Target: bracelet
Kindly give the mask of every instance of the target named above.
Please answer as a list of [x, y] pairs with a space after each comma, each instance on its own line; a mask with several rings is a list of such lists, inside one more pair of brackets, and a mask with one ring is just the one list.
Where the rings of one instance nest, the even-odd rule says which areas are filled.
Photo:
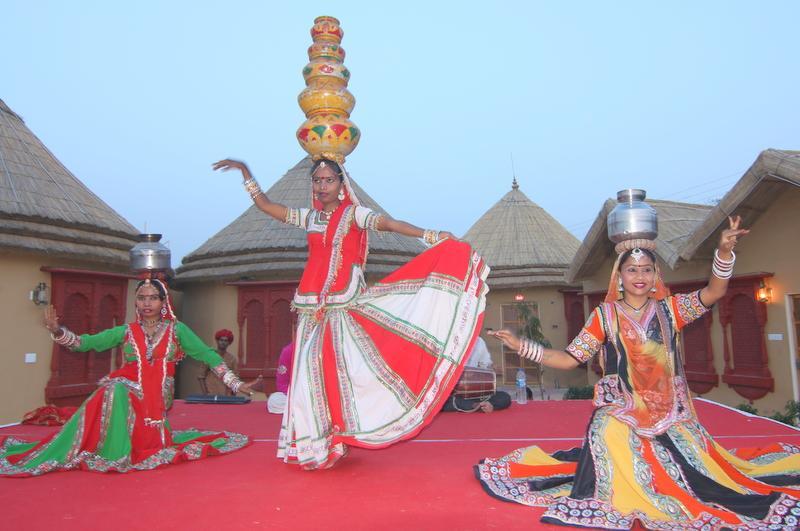
[[373, 231], [379, 231], [378, 227], [384, 217], [382, 214], [375, 212], [371, 212], [367, 217], [365, 224], [365, 229]]
[[223, 362], [212, 368], [215, 374], [220, 378], [224, 385], [230, 389], [234, 394], [238, 393], [239, 389], [243, 384], [244, 382], [238, 378], [236, 374], [228, 368], [228, 366]]
[[258, 196], [262, 194], [262, 191], [259, 184], [255, 179], [251, 177], [250, 179], [244, 181], [243, 184], [245, 189], [250, 195], [251, 199], [255, 199]]
[[544, 346], [540, 343], [534, 341], [528, 338], [520, 338], [520, 347], [518, 353], [521, 357], [528, 359], [536, 363], [541, 363], [544, 353]]
[[714, 258], [712, 265], [712, 274], [718, 278], [724, 280], [730, 279], [731, 278], [736, 257], [735, 253], [731, 251], [732, 256], [729, 260], [722, 259], [719, 255], [718, 249], [715, 249]]
[[71, 350], [77, 346], [79, 346], [81, 342], [79, 336], [65, 327], [61, 326], [59, 329], [60, 335], [58, 336], [51, 332], [50, 336], [53, 341], [60, 345], [70, 349]]
[[422, 236], [423, 241], [429, 245], [435, 245], [439, 240], [440, 233], [441, 232], [429, 229], [423, 230], [423, 238]]

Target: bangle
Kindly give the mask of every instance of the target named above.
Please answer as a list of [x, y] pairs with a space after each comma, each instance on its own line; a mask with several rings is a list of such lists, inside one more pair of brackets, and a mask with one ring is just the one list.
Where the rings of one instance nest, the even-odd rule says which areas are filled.
[[250, 195], [251, 199], [255, 199], [258, 196], [262, 194], [262, 191], [259, 184], [255, 179], [251, 177], [250, 179], [244, 181], [243, 184], [245, 189]]
[[736, 257], [735, 253], [731, 250], [731, 258], [727, 260], [723, 259], [719, 256], [719, 250], [715, 248], [714, 259], [712, 265], [712, 274], [718, 278], [724, 280], [726, 280], [731, 278]]
[[422, 236], [423, 241], [429, 245], [433, 245], [439, 241], [439, 236], [441, 232], [429, 229], [423, 230], [423, 238]]
[[521, 357], [528, 359], [535, 363], [539, 363], [543, 360], [544, 349], [543, 345], [528, 338], [520, 338], [520, 347], [518, 352]]
[[71, 350], [76, 346], [80, 345], [80, 337], [65, 327], [61, 326], [59, 329], [60, 335], [56, 336], [55, 333], [51, 332], [50, 336], [53, 341], [60, 345], [70, 349]]
[[212, 368], [212, 371], [220, 378], [224, 385], [230, 389], [235, 395], [243, 383], [231, 369], [223, 362]]

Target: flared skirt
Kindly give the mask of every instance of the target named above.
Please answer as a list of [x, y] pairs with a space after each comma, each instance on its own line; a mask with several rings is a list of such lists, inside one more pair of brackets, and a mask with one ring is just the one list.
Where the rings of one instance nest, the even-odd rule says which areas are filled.
[[629, 426], [609, 414], [608, 408], [599, 408], [594, 412], [582, 447], [549, 455], [536, 446], [517, 450], [499, 459], [485, 459], [475, 467], [475, 475], [489, 494], [498, 498], [531, 506], [546, 507], [542, 522], [580, 527], [608, 529], [630, 529], [637, 519], [647, 529], [683, 530], [688, 529], [797, 529], [800, 525], [800, 448], [784, 444], [775, 444], [764, 448], [727, 451], [716, 443], [696, 420], [677, 423], [662, 434], [652, 438], [641, 437]]
[[347, 445], [375, 449], [415, 436], [440, 409], [459, 377], [482, 323], [487, 288], [485, 280], [489, 270], [479, 255], [464, 243], [446, 240], [430, 249], [370, 288], [350, 305], [328, 308], [322, 313], [302, 312], [299, 319], [291, 382], [279, 440], [278, 457], [309, 469], [328, 467], [347, 452]]
[[59, 470], [81, 469], [98, 472], [124, 472], [153, 469], [164, 465], [232, 452], [250, 444], [247, 437], [238, 433], [201, 431], [196, 429], [172, 431], [167, 420], [157, 423], [148, 422], [143, 412], [140, 390], [131, 382], [118, 378], [102, 384], [78, 409], [59, 431], [41, 441], [28, 442], [10, 437], [0, 438], [0, 476], [26, 477]]

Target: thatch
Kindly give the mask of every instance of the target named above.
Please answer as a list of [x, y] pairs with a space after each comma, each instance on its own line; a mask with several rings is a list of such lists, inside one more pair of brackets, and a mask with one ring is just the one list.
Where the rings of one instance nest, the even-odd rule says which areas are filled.
[[114, 269], [127, 268], [129, 261], [128, 251], [137, 241], [138, 230], [93, 193], [65, 167], [29, 129], [18, 115], [0, 99], [0, 250], [11, 250], [46, 254], [53, 257], [72, 258], [101, 263]]
[[473, 245], [492, 269], [487, 283], [493, 288], [505, 288], [550, 285], [567, 285], [565, 273], [580, 242], [554, 218], [525, 195], [514, 180], [512, 189], [484, 214], [465, 234], [464, 239]]
[[727, 216], [736, 214], [741, 215], [743, 227], [751, 227], [772, 202], [788, 189], [800, 186], [800, 151], [790, 151], [769, 149], [762, 152], [738, 182], [732, 187], [689, 236], [680, 251], [680, 257], [685, 260], [710, 258], [718, 241], [718, 233], [727, 226]]
[[[656, 255], [664, 261], [670, 268], [674, 268], [680, 257], [680, 252], [692, 232], [707, 216], [713, 206], [678, 202], [647, 199], [648, 203], [657, 211], [659, 232], [656, 242]], [[570, 264], [567, 276], [571, 282], [582, 280], [590, 276], [613, 255], [614, 244], [607, 237], [607, 216], [617, 203], [614, 199], [607, 199], [604, 204]]]
[[[304, 231], [284, 224], [270, 217], [253, 205], [235, 220], [183, 259], [182, 264], [177, 270], [177, 283], [205, 280], [237, 280], [244, 279], [297, 280], [302, 272], [307, 256], [306, 236]], [[391, 233], [371, 233], [370, 238], [370, 253], [366, 271], [369, 276], [382, 275], [393, 270], [424, 250], [423, 244], [418, 240]], [[309, 176], [312, 161], [306, 156], [265, 192], [271, 200], [292, 207], [309, 207], [311, 194], [311, 180]], [[385, 212], [379, 205], [351, 179], [351, 183], [363, 205], [377, 211]]]

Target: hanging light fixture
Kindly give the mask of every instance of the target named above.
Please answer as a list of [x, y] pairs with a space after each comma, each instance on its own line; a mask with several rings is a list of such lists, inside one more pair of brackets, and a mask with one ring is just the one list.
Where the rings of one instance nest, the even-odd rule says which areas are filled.
[[757, 300], [760, 302], [767, 303], [771, 302], [772, 294], [772, 289], [766, 285], [765, 280], [761, 279], [759, 287], [756, 293]]
[[34, 289], [30, 291], [30, 300], [37, 306], [41, 305], [45, 305], [49, 302], [47, 290], [48, 290], [48, 286], [44, 282], [40, 282]]
[[514, 299], [516, 302], [520, 302], [524, 301], [525, 297], [522, 293], [517, 293], [516, 295], [515, 293]]

